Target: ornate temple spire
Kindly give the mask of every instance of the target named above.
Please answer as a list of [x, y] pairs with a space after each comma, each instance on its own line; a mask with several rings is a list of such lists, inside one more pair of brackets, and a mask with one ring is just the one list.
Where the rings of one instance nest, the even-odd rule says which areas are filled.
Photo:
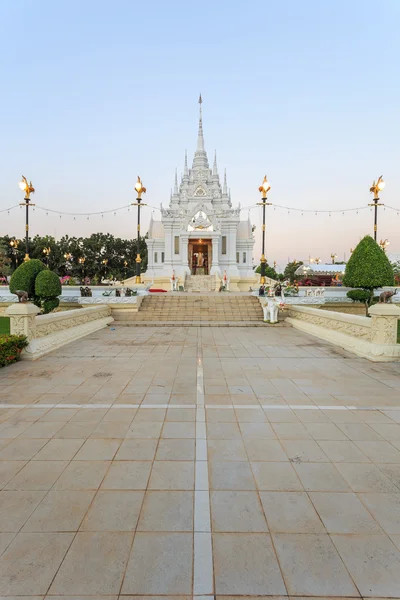
[[174, 191], [174, 195], [178, 195], [179, 192], [178, 187], [178, 182], [177, 169], [175, 169], [175, 174]]
[[185, 159], [184, 166], [183, 181], [187, 182], [189, 179], [189, 174], [187, 158], [187, 150], [185, 150]]
[[227, 196], [228, 195], [227, 180], [226, 167], [224, 170], [224, 178], [223, 191], [223, 195]]
[[200, 93], [199, 100], [199, 122], [197, 143], [197, 147], [194, 158], [193, 163], [193, 170], [209, 169], [208, 160], [204, 145], [204, 141], [202, 121], [202, 97]]
[[216, 149], [215, 151], [214, 157], [213, 170], [213, 177], [218, 177], [217, 159]]

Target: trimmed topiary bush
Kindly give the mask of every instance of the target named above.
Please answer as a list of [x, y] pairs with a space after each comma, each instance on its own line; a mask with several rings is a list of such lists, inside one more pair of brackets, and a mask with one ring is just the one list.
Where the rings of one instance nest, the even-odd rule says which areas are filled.
[[2, 335], [0, 338], [0, 367], [3, 367], [14, 362], [16, 362], [20, 359], [20, 355], [22, 351], [28, 344], [27, 338], [22, 335]]
[[47, 269], [45, 271], [41, 271], [37, 276], [35, 282], [35, 296], [39, 299], [42, 310], [45, 314], [50, 312], [59, 306], [59, 301], [58, 297], [62, 291], [62, 287], [58, 275]]
[[354, 289], [356, 290], [351, 290], [347, 292], [347, 297], [349, 298], [354, 302], [360, 302], [362, 303], [369, 302], [371, 295], [369, 291], [368, 290], [360, 289]]
[[29, 299], [34, 299], [35, 295], [35, 281], [38, 274], [42, 271], [47, 270], [47, 269], [43, 262], [37, 259], [32, 259], [21, 264], [14, 272], [11, 277], [9, 286], [10, 292], [15, 294], [19, 290], [27, 291]]
[[42, 298], [56, 297], [60, 295], [62, 291], [62, 287], [58, 275], [54, 272], [47, 269], [38, 274], [35, 281], [35, 295]]
[[366, 307], [366, 313], [368, 316], [368, 308], [371, 304], [373, 300], [373, 289], [394, 285], [394, 276], [393, 269], [385, 253], [370, 235], [366, 235], [359, 243], [352, 254], [346, 266], [345, 274], [343, 280], [343, 284], [348, 287], [361, 288], [361, 291], [368, 293], [368, 298], [364, 300]]

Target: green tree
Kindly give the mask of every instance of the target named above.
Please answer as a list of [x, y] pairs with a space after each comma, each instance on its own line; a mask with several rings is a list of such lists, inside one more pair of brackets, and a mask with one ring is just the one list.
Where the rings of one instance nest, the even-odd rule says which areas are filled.
[[288, 279], [292, 284], [295, 280], [295, 272], [300, 266], [304, 264], [303, 261], [295, 261], [297, 260], [290, 262], [286, 265], [283, 275], [283, 279]]
[[365, 302], [366, 308], [366, 313], [368, 316], [368, 308], [373, 301], [374, 289], [394, 285], [394, 276], [393, 269], [383, 249], [375, 242], [371, 236], [366, 235], [359, 243], [353, 252], [347, 264], [343, 280], [343, 284], [348, 287], [359, 288], [369, 292], [368, 298]]
[[[266, 277], [271, 278], [269, 279], [279, 280], [280, 278], [279, 274], [276, 271], [276, 270], [267, 263], [266, 266], [266, 272], [265, 270]], [[261, 272], [261, 265], [260, 265], [255, 269], [255, 273], [260, 274]]]
[[6, 245], [3, 241], [0, 241], [0, 277], [7, 277], [11, 272], [11, 259], [8, 254], [8, 249]]

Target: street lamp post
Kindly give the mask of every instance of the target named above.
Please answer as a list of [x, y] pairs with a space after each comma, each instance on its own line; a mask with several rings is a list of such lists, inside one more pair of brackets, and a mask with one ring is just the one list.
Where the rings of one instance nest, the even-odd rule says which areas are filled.
[[78, 261], [81, 266], [82, 270], [82, 283], [84, 283], [83, 278], [84, 280], [84, 266], [86, 258], [84, 257], [80, 257], [79, 256]]
[[10, 241], [10, 245], [12, 250], [12, 253], [14, 257], [15, 263], [15, 268], [17, 268], [18, 264], [18, 251], [19, 241], [18, 239], [14, 239]]
[[141, 197], [143, 193], [146, 193], [146, 188], [142, 184], [140, 177], [138, 175], [137, 182], [135, 188], [137, 195], [137, 202], [131, 204], [138, 207], [137, 226], [137, 247], [136, 268], [136, 283], [139, 284], [141, 283], [140, 270], [141, 272], [140, 241], [140, 210], [141, 206], [146, 206], [143, 204], [141, 204]]
[[273, 204], [267, 201], [267, 194], [271, 187], [265, 174], [263, 181], [261, 185], [258, 189], [262, 194], [262, 202], [256, 203], [263, 207], [263, 213], [262, 236], [262, 244], [261, 267], [261, 271], [260, 284], [265, 286], [266, 278], [266, 268], [265, 245], [265, 226], [266, 206]]
[[25, 229], [26, 233], [25, 237], [26, 243], [26, 251], [24, 261], [28, 261], [30, 259], [29, 254], [29, 206], [36, 206], [30, 202], [30, 195], [35, 192], [35, 188], [33, 187], [32, 182], [27, 181], [26, 177], [22, 176], [22, 178], [19, 184], [20, 189], [25, 192], [25, 199], [24, 197], [25, 202], [19, 204], [26, 207], [26, 222]]
[[378, 206], [382, 206], [384, 204], [379, 202], [379, 192], [383, 190], [385, 186], [385, 183], [381, 175], [376, 181], [374, 181], [369, 191], [374, 194], [373, 203], [368, 205], [374, 207], [374, 237], [375, 243], [377, 240], [377, 212]]
[[48, 268], [49, 266], [49, 256], [51, 252], [51, 248], [49, 247], [43, 249], [43, 253], [46, 257], [46, 262]]

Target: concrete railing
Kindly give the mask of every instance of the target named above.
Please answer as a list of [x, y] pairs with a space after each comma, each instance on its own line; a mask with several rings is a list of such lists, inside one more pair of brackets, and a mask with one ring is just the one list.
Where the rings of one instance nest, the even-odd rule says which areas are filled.
[[400, 344], [397, 344], [397, 326], [400, 315], [400, 308], [391, 304], [376, 304], [369, 309], [370, 317], [346, 314], [301, 306], [289, 306], [286, 321], [298, 329], [335, 344], [358, 355], [373, 361], [400, 361]]
[[55, 313], [50, 313], [46, 315], [38, 315], [40, 309], [31, 303], [19, 303], [9, 306], [4, 313], [10, 317], [10, 334], [25, 335], [30, 343], [21, 354], [22, 359], [34, 360], [48, 353], [69, 343], [105, 327], [113, 321], [110, 307], [106, 305]]

